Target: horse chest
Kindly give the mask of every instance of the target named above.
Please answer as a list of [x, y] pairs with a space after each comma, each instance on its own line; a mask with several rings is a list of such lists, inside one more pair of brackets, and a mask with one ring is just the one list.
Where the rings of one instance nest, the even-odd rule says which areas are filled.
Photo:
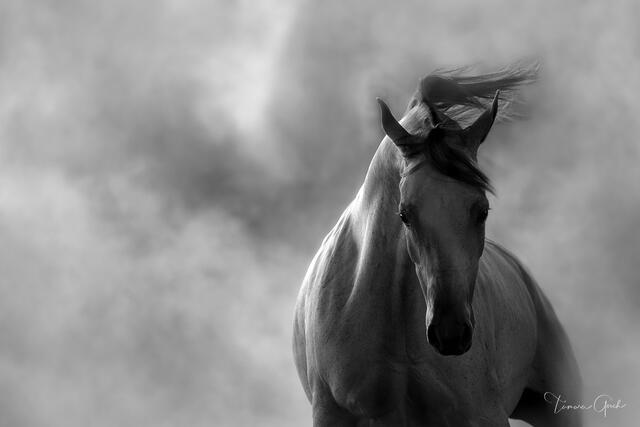
[[339, 325], [330, 333], [320, 351], [322, 356], [318, 358], [318, 369], [324, 381], [329, 385], [332, 394], [340, 406], [347, 408], [353, 413], [361, 416], [374, 418], [390, 410], [403, 392], [406, 375], [405, 365], [398, 363], [393, 355], [400, 350], [391, 334], [384, 328], [377, 327], [372, 319], [359, 327], [354, 327], [355, 322]]
[[412, 419], [427, 420], [435, 414], [454, 412], [461, 413], [468, 409], [461, 402], [480, 402], [490, 394], [497, 398], [496, 393], [485, 393], [493, 388], [496, 376], [487, 372], [489, 367], [485, 352], [480, 351], [480, 342], [467, 354], [458, 358], [446, 358], [435, 353], [426, 340], [422, 316], [416, 314], [404, 318], [385, 328], [379, 327], [371, 320], [367, 325], [369, 329], [354, 328], [354, 319], [345, 324], [336, 324], [322, 348], [323, 356], [318, 361], [323, 380], [328, 384], [337, 403], [352, 413], [365, 418], [377, 418], [386, 416], [391, 413], [411, 413]]
[[325, 356], [320, 361], [324, 379], [329, 386], [337, 403], [352, 413], [365, 418], [378, 418], [390, 413], [401, 412], [408, 406], [414, 406], [430, 412], [429, 408], [436, 408], [446, 402], [449, 408], [456, 399], [447, 380], [447, 371], [436, 369], [432, 359], [437, 356], [427, 348], [427, 340], [423, 339], [425, 348], [415, 351], [415, 355], [421, 353], [422, 361], [417, 362], [411, 360], [403, 341], [397, 342], [379, 340], [377, 334], [357, 334], [363, 338], [353, 340], [353, 335], [348, 335], [351, 339], [347, 341], [337, 340], [324, 346]]
[[[446, 370], [440, 370], [429, 364], [414, 364], [392, 360], [387, 360], [374, 363], [364, 363], [352, 367], [351, 372], [343, 371], [339, 377], [333, 377], [329, 384], [333, 395], [339, 405], [355, 415], [367, 419], [384, 419], [390, 417], [397, 421], [398, 417], [407, 417], [420, 422], [435, 421], [434, 417], [444, 415], [451, 419], [469, 410], [465, 403], [471, 400], [467, 389], [459, 387], [460, 380], [458, 376], [448, 377]], [[481, 402], [481, 396], [475, 396], [475, 402]], [[469, 388], [478, 387], [470, 381]]]

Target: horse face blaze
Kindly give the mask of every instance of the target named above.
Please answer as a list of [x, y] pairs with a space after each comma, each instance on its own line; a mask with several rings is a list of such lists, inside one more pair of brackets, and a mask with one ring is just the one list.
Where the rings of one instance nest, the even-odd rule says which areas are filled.
[[439, 174], [428, 166], [402, 179], [400, 186], [401, 200], [399, 210], [401, 219], [405, 226], [408, 252], [415, 265], [416, 271], [426, 302], [426, 327], [428, 342], [442, 355], [457, 355], [465, 353], [471, 347], [474, 323], [472, 303], [479, 262], [484, 246], [485, 229], [484, 224], [488, 211], [488, 203], [483, 191]]

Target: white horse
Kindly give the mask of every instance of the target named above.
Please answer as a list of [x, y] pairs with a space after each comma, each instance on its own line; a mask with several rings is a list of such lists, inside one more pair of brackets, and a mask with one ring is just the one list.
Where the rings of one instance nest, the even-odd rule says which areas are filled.
[[[581, 426], [579, 411], [554, 412], [554, 406], [544, 401], [545, 391], [579, 402], [580, 375], [568, 338], [543, 292], [514, 256], [484, 236], [489, 207], [485, 192], [491, 188], [488, 180], [476, 165], [476, 151], [487, 135], [498, 112], [498, 90], [503, 90], [503, 99], [510, 99], [516, 87], [535, 78], [535, 68], [512, 68], [498, 73], [469, 77], [436, 74], [423, 79], [400, 125], [381, 100], [382, 124], [386, 135], [374, 156], [360, 191], [323, 241], [304, 278], [295, 310], [293, 349], [299, 376], [312, 408], [313, 426], [508, 426], [508, 417], [520, 418], [537, 427]], [[483, 105], [495, 93], [494, 102], [465, 130], [455, 120]]]

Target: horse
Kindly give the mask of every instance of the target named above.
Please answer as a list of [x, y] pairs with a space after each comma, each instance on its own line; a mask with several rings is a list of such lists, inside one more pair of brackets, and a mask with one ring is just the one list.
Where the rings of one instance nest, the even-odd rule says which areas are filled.
[[514, 65], [493, 73], [469, 75], [453, 71], [437, 71], [421, 79], [402, 119], [397, 121], [384, 101], [378, 99], [384, 136], [374, 155], [361, 188], [321, 244], [306, 273], [297, 298], [293, 324], [293, 352], [298, 375], [311, 406], [314, 426], [402, 426], [509, 427], [509, 418], [520, 419], [536, 427], [581, 426], [580, 411], [557, 411], [545, 398], [547, 392], [571, 402], [580, 401], [581, 377], [569, 339], [544, 293], [519, 260], [499, 244], [485, 237], [485, 222], [489, 213], [487, 193], [493, 190], [490, 181], [477, 165], [477, 152], [501, 110], [500, 119], [509, 118], [519, 88], [536, 80], [537, 66]]

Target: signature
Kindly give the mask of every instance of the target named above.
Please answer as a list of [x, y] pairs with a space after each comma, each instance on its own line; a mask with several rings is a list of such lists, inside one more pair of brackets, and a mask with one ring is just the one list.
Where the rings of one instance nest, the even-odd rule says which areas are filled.
[[607, 417], [607, 410], [618, 409], [626, 408], [626, 404], [620, 399], [617, 400], [606, 394], [599, 394], [592, 402], [587, 404], [583, 403], [576, 403], [570, 404], [560, 395], [556, 395], [550, 392], [545, 392], [544, 397], [545, 401], [554, 405], [554, 415], [565, 410], [592, 410], [603, 415], [603, 417]]

